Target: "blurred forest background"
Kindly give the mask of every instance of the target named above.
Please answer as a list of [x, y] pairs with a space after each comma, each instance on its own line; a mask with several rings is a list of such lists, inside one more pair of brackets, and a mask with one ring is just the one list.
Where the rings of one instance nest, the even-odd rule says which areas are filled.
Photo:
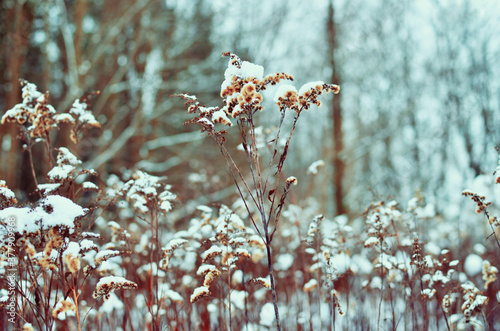
[[[91, 107], [102, 127], [91, 132], [73, 152], [86, 163], [83, 168], [95, 168], [104, 180], [110, 174], [120, 175], [124, 169], [141, 169], [155, 175], [165, 175], [186, 207], [216, 201], [229, 201], [237, 193], [221, 156], [203, 146], [214, 142], [203, 138], [196, 128], [182, 125], [187, 118], [183, 102], [169, 97], [175, 93], [195, 94], [209, 106], [221, 105], [219, 91], [227, 61], [220, 53], [230, 51], [244, 59], [264, 66], [266, 74], [283, 71], [294, 75], [298, 86], [314, 79], [341, 85], [341, 92], [337, 97], [323, 100], [324, 106], [304, 114], [294, 139], [287, 173], [298, 177], [299, 185], [292, 195], [293, 202], [307, 204], [317, 200], [319, 210], [331, 215], [360, 213], [374, 199], [392, 197], [403, 203], [416, 195], [423, 196], [438, 214], [451, 219], [462, 214], [463, 190], [487, 175], [489, 180], [499, 158], [494, 146], [500, 146], [500, 4], [495, 1], [452, 0], [448, 1], [370, 0], [267, 1], [153, 0], [42, 0], [3, 0], [0, 6], [0, 109], [4, 112], [21, 101], [19, 78], [37, 84], [40, 91], [50, 91], [52, 105], [60, 112], [68, 109], [76, 98], [98, 90]], [[21, 148], [15, 124], [0, 125], [0, 176], [19, 198], [29, 199], [35, 187], [29, 175], [29, 162], [19, 157]], [[320, 176], [307, 175], [308, 165], [320, 159], [326, 161]], [[54, 139], [56, 145], [74, 146], [63, 128]], [[278, 113], [269, 100], [260, 119], [277, 117]], [[34, 165], [44, 167], [42, 146], [38, 145], [40, 158]], [[40, 169], [37, 173], [43, 174], [51, 169]]]

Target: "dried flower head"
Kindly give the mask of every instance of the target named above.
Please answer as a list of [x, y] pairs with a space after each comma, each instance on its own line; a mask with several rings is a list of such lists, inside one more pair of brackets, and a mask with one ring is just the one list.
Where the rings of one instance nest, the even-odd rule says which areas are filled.
[[411, 260], [410, 264], [417, 266], [417, 268], [423, 269], [425, 266], [425, 262], [422, 253], [422, 248], [418, 238], [414, 238], [413, 244], [412, 247], [412, 253]]
[[315, 216], [309, 225], [309, 228], [308, 228], [306, 241], [308, 245], [312, 245], [314, 241], [316, 234], [320, 229], [322, 220], [323, 220], [324, 216], [321, 214]]
[[221, 271], [217, 269], [212, 269], [205, 275], [203, 285], [208, 288], [210, 288], [211, 283], [215, 280], [221, 275]]
[[36, 253], [37, 253], [36, 250], [35, 246], [29, 241], [27, 240], [24, 241], [25, 248], [24, 248], [26, 253], [29, 258], [34, 258]]
[[108, 276], [100, 279], [92, 296], [97, 299], [101, 297], [108, 298], [110, 293], [116, 290], [123, 289], [136, 289], [138, 288], [137, 284], [122, 277], [114, 276]]
[[421, 295], [423, 300], [429, 300], [435, 295], [436, 291], [437, 290], [433, 288], [433, 289], [428, 288], [421, 291]]
[[6, 122], [16, 122], [19, 124], [24, 124], [25, 122], [32, 123], [36, 117], [35, 112], [35, 108], [38, 102], [38, 99], [42, 97], [42, 93], [38, 92], [36, 85], [28, 82], [24, 80], [19, 80], [22, 87], [22, 94], [23, 102], [15, 106], [4, 114], [1, 120], [1, 124], [4, 124]]
[[491, 202], [487, 201], [486, 202], [486, 197], [472, 192], [468, 190], [466, 190], [462, 192], [462, 196], [470, 197], [472, 201], [476, 202], [476, 213], [480, 214], [481, 213], [486, 210], [486, 209], [490, 204], [491, 206]]
[[497, 280], [497, 276], [498, 270], [496, 267], [492, 266], [490, 262], [488, 260], [484, 260], [483, 262], [482, 273], [482, 277], [485, 282], [485, 289], [489, 289], [488, 288], [489, 285]]
[[75, 179], [77, 175], [76, 167], [82, 163], [82, 162], [65, 147], [60, 147], [57, 158], [57, 165], [48, 172], [47, 176], [51, 182], [63, 182], [70, 179]]
[[21, 331], [34, 331], [34, 329], [31, 323], [26, 323], [22, 326]]
[[175, 249], [188, 243], [188, 241], [184, 239], [172, 239], [163, 249], [162, 247], [163, 253], [163, 258], [161, 259], [159, 263], [159, 267], [164, 270], [168, 268], [168, 266], [169, 260], [173, 253]]
[[6, 183], [4, 180], [0, 180], [0, 209], [2, 209], [15, 205], [17, 202], [14, 192], [9, 189], [6, 185]]
[[444, 312], [449, 313], [453, 307], [457, 299], [457, 293], [448, 293], [446, 294], [445, 294], [442, 300], [442, 305]]
[[67, 123], [73, 125], [73, 128], [70, 137], [73, 142], [77, 142], [78, 133], [83, 129], [96, 128], [100, 126], [90, 111], [86, 110], [91, 96], [99, 94], [99, 92], [92, 93], [75, 101], [72, 107], [68, 113], [57, 114], [56, 110], [48, 103], [49, 97], [49, 93], [42, 94], [37, 89], [36, 85], [28, 82], [24, 80], [20, 80], [22, 88], [22, 94], [23, 102], [16, 105], [5, 113], [1, 120], [1, 124], [8, 122], [14, 122], [20, 125], [26, 125], [25, 130], [31, 138], [40, 138], [44, 139], [48, 136], [49, 132], [55, 128], [61, 123]]
[[264, 278], [260, 277], [259, 278], [255, 278], [251, 280], [251, 282], [257, 285], [261, 286], [265, 288], [270, 288], [271, 286], [268, 280]]
[[49, 256], [44, 256], [38, 260], [38, 265], [44, 269], [47, 269], [53, 271], [57, 270], [57, 265], [56, 265], [54, 260]]
[[496, 184], [500, 184], [500, 149], [498, 148], [497, 147], [497, 152], [499, 152], [499, 158], [498, 165], [496, 169], [493, 174], [496, 178], [495, 177], [495, 182]]
[[462, 304], [461, 309], [467, 322], [475, 315], [481, 312], [482, 308], [487, 304], [488, 300], [486, 296], [480, 294], [480, 291], [473, 284], [469, 282], [461, 285], [462, 290], [463, 294], [464, 303]]
[[221, 255], [222, 254], [222, 250], [219, 246], [215, 245], [212, 245], [209, 249], [202, 254], [202, 258], [203, 258], [202, 262], [204, 263], [209, 260]]
[[166, 213], [172, 209], [171, 201], [176, 200], [176, 195], [169, 191], [172, 186], [161, 183], [164, 181], [165, 177], [152, 176], [145, 172], [137, 170], [132, 176], [132, 177], [123, 187], [121, 191], [122, 195], [124, 193], [126, 198], [135, 210], [142, 213], [147, 213], [149, 210], [158, 208], [161, 211]]
[[55, 307], [52, 311], [52, 316], [61, 320], [65, 320], [67, 315], [72, 316], [74, 316], [76, 312], [76, 307], [72, 302], [65, 300], [62, 300], [58, 301]]
[[338, 298], [338, 294], [336, 290], [332, 289], [331, 289], [330, 293], [332, 298], [334, 302], [335, 307], [336, 307], [338, 312], [340, 316], [344, 316], [345, 313], [343, 311], [341, 307], [340, 302]]
[[318, 173], [318, 168], [322, 167], [326, 164], [325, 163], [323, 160], [319, 160], [314, 162], [308, 167], [307, 174], [312, 175], [317, 175]]
[[288, 186], [293, 185], [297, 185], [298, 183], [298, 181], [296, 177], [292, 176], [291, 176], [289, 177], [288, 177], [286, 181], [287, 185]]
[[241, 248], [237, 248], [234, 253], [235, 256], [248, 259], [251, 259], [252, 257], [249, 252], [245, 249]]
[[253, 247], [264, 249], [266, 246], [262, 238], [258, 235], [251, 235], [247, 240], [248, 244]]
[[204, 297], [206, 297], [210, 295], [210, 291], [207, 287], [203, 286], [199, 287], [194, 290], [192, 296], [191, 294], [190, 302], [193, 303], [199, 300]]
[[305, 284], [304, 284], [303, 288], [305, 292], [310, 292], [316, 288], [317, 288], [318, 284], [317, 280], [316, 279], [312, 279]]
[[71, 273], [75, 273], [79, 270], [80, 270], [81, 265], [80, 254], [80, 247], [78, 243], [74, 242], [69, 242], [68, 246], [64, 252], [63, 253], [63, 260], [66, 266]]
[[198, 268], [197, 273], [197, 275], [202, 276], [204, 276], [209, 272], [217, 268], [213, 265], [203, 264]]
[[48, 234], [49, 240], [45, 246], [44, 252], [46, 256], [50, 256], [52, 252], [53, 249], [57, 249], [61, 247], [63, 243], [63, 239], [59, 233], [55, 228], [51, 228], [48, 232]]
[[95, 255], [94, 260], [97, 265], [98, 265], [107, 260], [113, 257], [120, 256], [121, 254], [121, 252], [116, 250], [102, 250]]

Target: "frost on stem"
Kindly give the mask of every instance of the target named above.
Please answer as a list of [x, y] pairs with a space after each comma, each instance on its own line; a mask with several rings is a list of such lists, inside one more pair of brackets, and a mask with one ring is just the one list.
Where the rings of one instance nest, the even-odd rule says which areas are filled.
[[114, 257], [120, 256], [121, 254], [119, 251], [115, 250], [110, 250], [106, 249], [97, 253], [94, 258], [95, 263], [98, 265], [105, 261], [106, 261], [111, 258]]
[[204, 263], [209, 260], [213, 258], [222, 254], [222, 248], [218, 247], [220, 246], [213, 245], [206, 251], [202, 254], [203, 261]]

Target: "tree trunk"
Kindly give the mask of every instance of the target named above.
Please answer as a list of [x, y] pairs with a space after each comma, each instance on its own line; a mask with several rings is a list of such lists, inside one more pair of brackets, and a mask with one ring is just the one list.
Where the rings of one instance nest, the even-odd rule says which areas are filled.
[[[333, 99], [331, 116], [333, 125], [333, 143], [334, 143], [332, 159], [332, 163], [334, 167], [333, 180], [335, 212], [339, 215], [347, 213], [346, 207], [343, 202], [343, 179], [345, 171], [345, 165], [342, 158], [343, 144], [342, 119], [341, 98], [339, 93]], [[327, 28], [328, 48], [328, 58], [329, 64], [332, 70], [331, 81], [329, 82], [340, 85], [341, 82], [337, 68], [335, 57], [338, 48], [337, 41], [337, 31], [334, 20], [334, 9], [333, 0], [329, 2]]]
[[[8, 35], [6, 51], [6, 67], [3, 69], [8, 71], [10, 76], [8, 82], [10, 89], [6, 89], [5, 104], [5, 112], [21, 101], [21, 90], [19, 82], [22, 62], [23, 64], [25, 57], [25, 48], [29, 40], [27, 31], [23, 29], [22, 25], [25, 6], [19, 2], [16, 2], [8, 19], [7, 23], [8, 27], [7, 30]], [[3, 139], [8, 135], [10, 138], [10, 151], [1, 151], [2, 157], [5, 161], [2, 165], [1, 178], [5, 180], [9, 186], [13, 189], [20, 187], [18, 170], [20, 161], [19, 154], [19, 150], [20, 146], [17, 138], [18, 132], [17, 124], [5, 124], [0, 131]]]

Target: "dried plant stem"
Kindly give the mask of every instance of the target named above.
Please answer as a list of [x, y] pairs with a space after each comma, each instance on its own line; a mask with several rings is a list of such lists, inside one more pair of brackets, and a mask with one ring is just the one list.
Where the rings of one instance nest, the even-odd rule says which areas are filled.
[[285, 112], [284, 110], [281, 114], [280, 120], [276, 136], [273, 140], [274, 140], [273, 150], [273, 154], [270, 160], [268, 168], [268, 172], [266, 178], [264, 186], [264, 192], [266, 191], [273, 163], [275, 158], [277, 154], [277, 147], [279, 140], [280, 135], [285, 116]]
[[[219, 144], [220, 150], [226, 161], [229, 170], [239, 194], [243, 202], [251, 220], [256, 230], [263, 241], [264, 239], [259, 228], [256, 223], [253, 217], [249, 207], [241, 189], [240, 185], [234, 173], [233, 166], [240, 178], [243, 182], [247, 191], [250, 194], [255, 204], [256, 202], [242, 175], [234, 161], [231, 157], [228, 152], [222, 144]], [[229, 161], [231, 161], [231, 165]]]
[[[421, 299], [422, 306], [423, 312], [424, 330], [427, 330], [428, 328], [428, 324], [429, 322], [427, 308], [427, 303], [425, 300]], [[421, 292], [424, 290], [424, 282], [422, 279], [422, 271], [419, 267], [418, 272], [420, 282]]]
[[[231, 266], [232, 265], [228, 264], [226, 265], [227, 269], [227, 276], [228, 294], [228, 298], [229, 322], [229, 326], [228, 330], [232, 330], [232, 318], [231, 313], [232, 309], [231, 294]], [[229, 254], [229, 241], [226, 241], [226, 253]], [[229, 228], [226, 228], [226, 235], [229, 239]], [[221, 264], [221, 270], [223, 266]]]
[[78, 297], [77, 290], [73, 285], [72, 292], [73, 296], [73, 300], [75, 304], [75, 312], [77, 323], [77, 327], [79, 331], [81, 331], [81, 327], [80, 320], [78, 302]]
[[[297, 122], [301, 113], [302, 109], [297, 113], [294, 119], [290, 133], [285, 145], [283, 153], [280, 157], [277, 167], [277, 171], [276, 173], [278, 179], [282, 173], [283, 166], [287, 156], [288, 150], [291, 140], [293, 134], [296, 127]], [[283, 206], [284, 200], [288, 192], [285, 190], [284, 194], [283, 194], [279, 204], [278, 205], [278, 212], [275, 216], [275, 225], [273, 231], [271, 235], [271, 241], [274, 234], [277, 230], [277, 224], [281, 215], [281, 209]], [[268, 219], [270, 222], [272, 214], [274, 210], [274, 205], [278, 186], [279, 182], [277, 180], [275, 185], [274, 192], [271, 203], [271, 207], [270, 207]]]
[[266, 249], [268, 260], [268, 264], [270, 280], [273, 300], [273, 302], [275, 313], [276, 323], [277, 323], [276, 327], [278, 331], [282, 330], [281, 329], [280, 319], [279, 315], [279, 311], [277, 301], [277, 297], [274, 277], [273, 272], [272, 263], [272, 259], [270, 243], [270, 238], [269, 234], [268, 229], [267, 227], [264, 228], [266, 240]]
[[232, 308], [231, 297], [231, 277], [230, 268], [228, 265], [228, 298], [229, 322], [229, 330], [232, 330], [232, 319], [231, 312]]
[[383, 255], [383, 241], [380, 242], [380, 247], [381, 253], [380, 251], [380, 256], [381, 262], [380, 260], [381, 267], [380, 265], [381, 275], [381, 295], [378, 307], [378, 313], [377, 330], [380, 330], [380, 326], [382, 310], [382, 305], [384, 294], [384, 284]]
[[[32, 152], [31, 148], [31, 144], [28, 142], [29, 146], [30, 145], [27, 149], [30, 166], [33, 179], [36, 187], [38, 188], [38, 182], [37, 180], [35, 171], [34, 166]], [[40, 199], [43, 197], [41, 192], [38, 192]]]
[[45, 136], [45, 139], [44, 139], [47, 156], [49, 160], [51, 169], [55, 164], [51, 150], [50, 134], [48, 132]]
[[[322, 328], [322, 324], [321, 307], [321, 268], [317, 268], [316, 275], [317, 284], [318, 304], [318, 311], [320, 324], [320, 328]], [[320, 244], [323, 240], [322, 241], [321, 231], [318, 231], [318, 237], [316, 241], [316, 250], [317, 254], [320, 252], [321, 248]], [[328, 275], [327, 277], [327, 282], [328, 280]]]
[[481, 309], [481, 313], [484, 320], [484, 325], [486, 330], [490, 330], [490, 326], [487, 320], [487, 318], [485, 314], [483, 309]]
[[151, 303], [152, 307], [156, 306], [156, 311], [151, 311], [152, 317], [153, 330], [159, 330], [160, 328], [159, 313], [160, 309], [159, 305], [158, 270], [158, 265], [154, 271], [153, 268], [153, 264], [156, 258], [156, 253], [159, 248], [159, 238], [158, 219], [156, 210], [152, 209], [150, 210], [151, 224], [151, 234], [152, 238], [151, 243], [150, 262], [151, 272]]
[[[446, 313], [443, 308], [442, 304], [439, 304], [442, 302], [442, 298], [440, 298], [439, 294], [436, 290], [436, 297], [437, 305], [441, 308], [447, 329], [449, 331], [451, 330], [450, 327], [446, 314]], [[437, 316], [436, 319], [438, 320]]]
[[490, 226], [492, 230], [492, 234], [489, 236], [494, 236], [497, 245], [500, 249], [500, 242], [493, 226], [491, 222], [490, 221], [490, 217], [488, 212], [487, 209], [484, 209], [484, 213], [487, 219], [488, 223]]
[[335, 331], [335, 321], [336, 317], [335, 310], [335, 302], [334, 295], [333, 297], [331, 290], [330, 293], [330, 297], [331, 309], [330, 307], [331, 313], [331, 317], [330, 330]]
[[94, 303], [88, 310], [84, 317], [83, 318], [82, 323], [83, 325], [86, 319], [89, 315], [89, 314], [94, 308], [97, 303], [97, 301], [94, 302]]

